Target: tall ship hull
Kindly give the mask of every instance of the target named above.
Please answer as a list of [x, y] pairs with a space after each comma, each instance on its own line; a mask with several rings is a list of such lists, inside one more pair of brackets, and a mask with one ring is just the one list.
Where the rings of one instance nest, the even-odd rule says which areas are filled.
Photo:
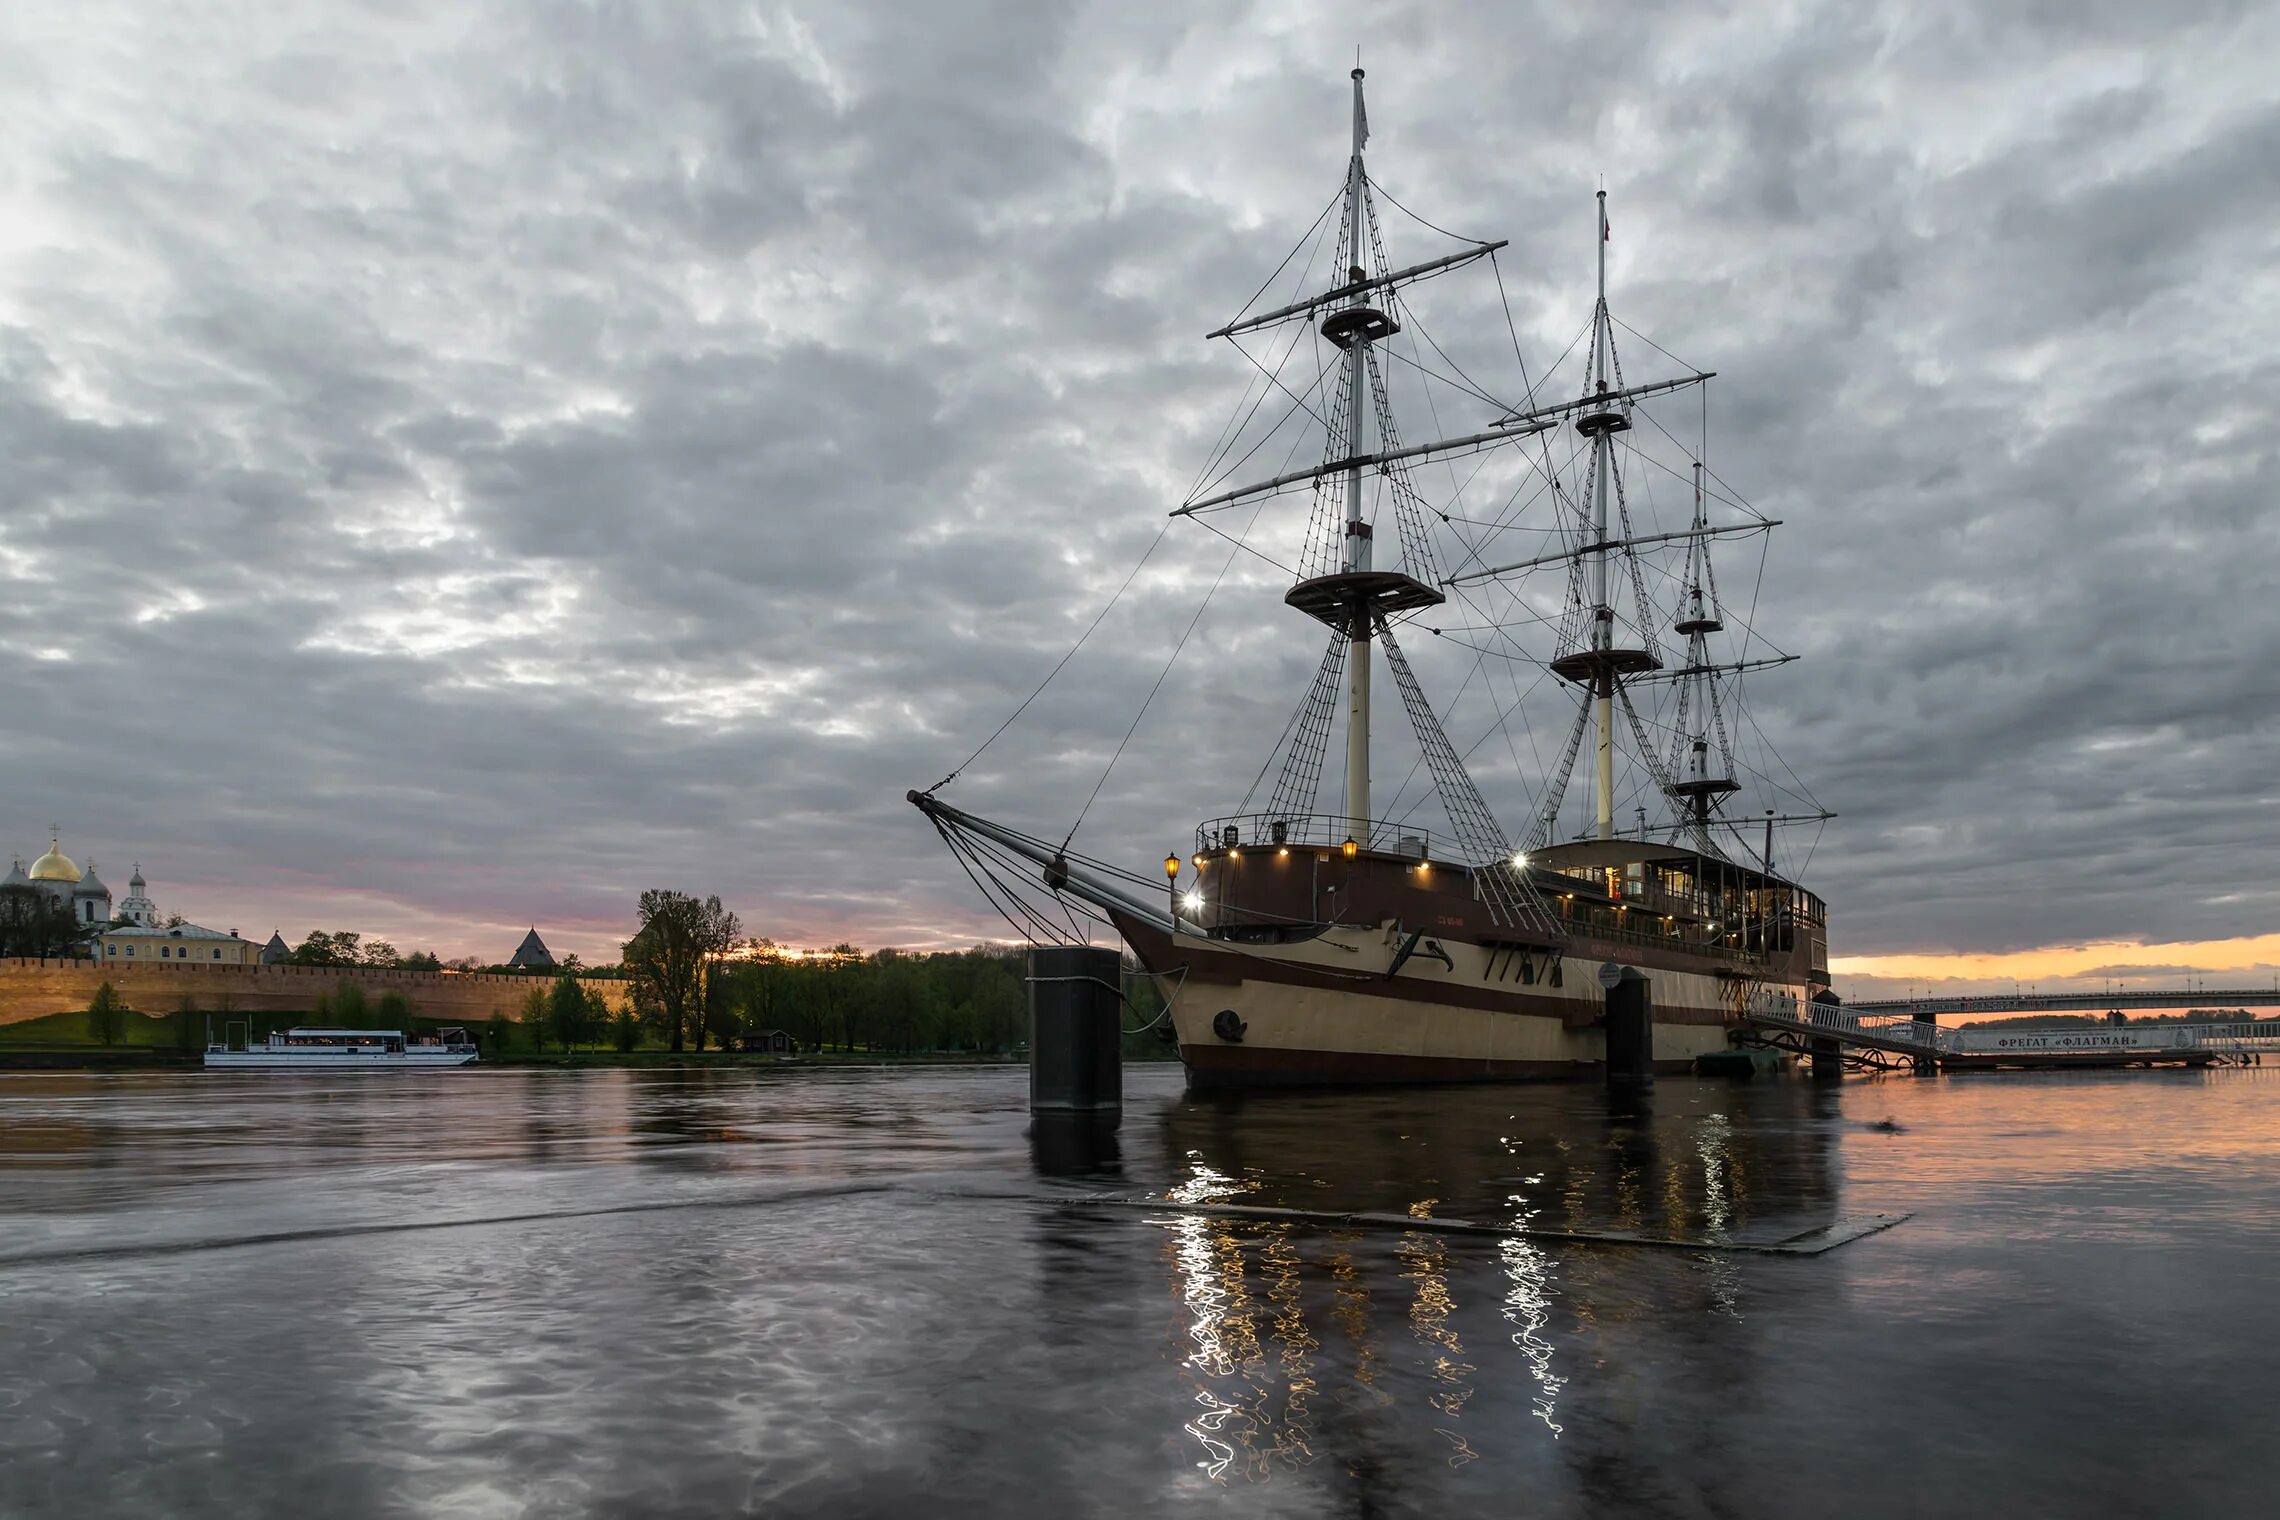
[[[1708, 469], [1706, 401], [1696, 439], [1652, 415], [1706, 387], [1708, 370], [1626, 379], [1608, 291], [1606, 192], [1597, 195], [1598, 295], [1574, 344], [1581, 377], [1565, 400], [1548, 400], [1549, 371], [1500, 400], [1428, 332], [1407, 291], [1494, 260], [1503, 242], [1465, 240], [1412, 216], [1457, 249], [1404, 265], [1387, 258], [1357, 68], [1344, 183], [1315, 226], [1301, 285], [1335, 226], [1335, 284], [1262, 311], [1262, 292], [1219, 330], [1270, 383], [1247, 394], [1176, 520], [1246, 509], [1242, 533], [1215, 532], [1295, 575], [1282, 601], [1327, 637], [1315, 675], [1234, 814], [1207, 821], [1153, 873], [1080, 853], [1073, 844], [1123, 745], [1060, 842], [966, 811], [941, 795], [982, 752], [912, 800], [1009, 924], [1033, 941], [1120, 936], [1153, 994], [1127, 997], [1169, 1032], [1196, 1088], [1544, 1078], [1643, 1068], [1675, 1071], [1725, 1047], [1753, 1001], [1807, 1002], [1828, 991], [1826, 908], [1775, 865], [1775, 830], [1832, 818], [1774, 755], [1742, 697], [1741, 676], [1791, 660], [1719, 595], [1712, 544], [1777, 527]], [[1474, 702], [1488, 701], [1487, 734], [1461, 750], [1401, 644], [1415, 628]], [[1404, 381], [1497, 408], [1482, 424], [1426, 444], [1402, 439], [1397, 401]], [[1251, 532], [1282, 498], [1307, 508], [1295, 566], [1250, 544]], [[1298, 456], [1316, 425], [1318, 462], [1243, 485], [1226, 484], [1248, 459]], [[1529, 774], [1507, 726], [1517, 715], [1530, 736], [1561, 732], [1562, 746]], [[1500, 730], [1515, 773], [1475, 782], [1473, 757]], [[1453, 494], [1429, 503], [1413, 471], [1446, 462]], [[1372, 781], [1390, 758], [1407, 770], [1390, 801]], [[1246, 431], [1271, 396], [1290, 407], [1253, 436]], [[1390, 689], [1408, 733], [1378, 721]], [[1283, 375], [1299, 352], [1316, 355], [1316, 374]], [[1446, 823], [1432, 830], [1413, 820], [1427, 801]], [[1500, 821], [1525, 791], [1524, 828]], [[1497, 277], [1513, 355], [1522, 347]], [[1560, 714], [1536, 727], [1529, 702]]]
[[1043, 866], [1037, 880], [1100, 910], [1155, 988], [1193, 1089], [1542, 1079], [1599, 1075], [1608, 1059], [1608, 982], [1621, 977], [1645, 983], [1651, 1068], [1673, 1074], [1728, 1046], [1745, 1004], [1770, 997], [1803, 1004], [1828, 987], [1826, 914], [1817, 896], [1765, 872], [1703, 854], [1624, 839], [1539, 849], [1525, 867], [1552, 920], [1513, 929], [1500, 922], [1482, 873], [1423, 854], [1304, 843], [1288, 819], [1269, 822], [1261, 844], [1228, 843], [1224, 820], [1204, 826], [1215, 842], [1188, 861], [1204, 884], [1151, 905], [1139, 879], [915, 793], [913, 797], [941, 826]]
[[[1179, 983], [1168, 1012], [1194, 1088], [1536, 1079], [1590, 1074], [1605, 1063], [1604, 992], [1579, 975], [1574, 986], [1513, 991], [1506, 984], [1520, 952], [1444, 940], [1437, 943], [1449, 959], [1362, 980], [1351, 967], [1391, 963], [1403, 941], [1395, 931], [1332, 930], [1305, 947], [1278, 947], [1277, 955], [1237, 954], [1203, 936], [1159, 933], [1129, 920], [1118, 927], [1146, 967], [1166, 967]], [[1729, 985], [1679, 967], [1641, 967], [1651, 986], [1653, 1069], [1675, 1073], [1727, 1045]]]

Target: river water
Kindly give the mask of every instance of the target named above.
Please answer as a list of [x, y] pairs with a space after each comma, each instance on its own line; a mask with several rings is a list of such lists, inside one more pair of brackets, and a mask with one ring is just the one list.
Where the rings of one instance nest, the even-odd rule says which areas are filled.
[[[2276, 1513], [2266, 1433], [2280, 1387], [2280, 1071], [1657, 1084], [1646, 1106], [1617, 1108], [1594, 1086], [1519, 1086], [1190, 1100], [1172, 1069], [1133, 1068], [1116, 1137], [1030, 1133], [1022, 1072], [998, 1070], [475, 1071], [362, 1076], [0, 1074], [0, 1516], [1419, 1515], [2258, 1515]], [[1069, 1206], [1102, 1193], [1414, 1215], [1688, 1240], [1676, 1249]], [[1718, 1245], [1779, 1239], [1857, 1215], [1908, 1212], [1906, 1222], [1817, 1256], [1739, 1254]]]

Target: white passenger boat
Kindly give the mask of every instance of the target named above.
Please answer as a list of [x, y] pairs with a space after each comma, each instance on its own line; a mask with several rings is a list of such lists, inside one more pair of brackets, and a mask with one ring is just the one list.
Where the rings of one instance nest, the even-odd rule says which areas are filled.
[[271, 1034], [261, 1043], [209, 1043], [203, 1059], [207, 1068], [325, 1070], [395, 1070], [461, 1066], [478, 1060], [477, 1047], [463, 1028], [446, 1028], [408, 1038], [402, 1031], [297, 1027]]

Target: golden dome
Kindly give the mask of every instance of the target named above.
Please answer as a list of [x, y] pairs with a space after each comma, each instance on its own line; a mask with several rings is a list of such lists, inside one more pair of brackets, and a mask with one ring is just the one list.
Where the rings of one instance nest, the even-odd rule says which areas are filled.
[[51, 849], [33, 862], [28, 871], [29, 880], [74, 883], [81, 881], [83, 873], [78, 865], [62, 854], [56, 842], [51, 841]]

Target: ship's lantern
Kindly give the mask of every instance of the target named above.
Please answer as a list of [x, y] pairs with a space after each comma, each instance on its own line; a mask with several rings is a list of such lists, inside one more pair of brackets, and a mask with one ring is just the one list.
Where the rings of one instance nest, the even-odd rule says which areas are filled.
[[1168, 854], [1164, 862], [1164, 868], [1168, 879], [1176, 880], [1180, 870], [1181, 864], [1179, 857], [1174, 854]]
[[1348, 859], [1352, 859], [1357, 856], [1359, 847], [1356, 841], [1350, 835], [1341, 843], [1341, 854]]

